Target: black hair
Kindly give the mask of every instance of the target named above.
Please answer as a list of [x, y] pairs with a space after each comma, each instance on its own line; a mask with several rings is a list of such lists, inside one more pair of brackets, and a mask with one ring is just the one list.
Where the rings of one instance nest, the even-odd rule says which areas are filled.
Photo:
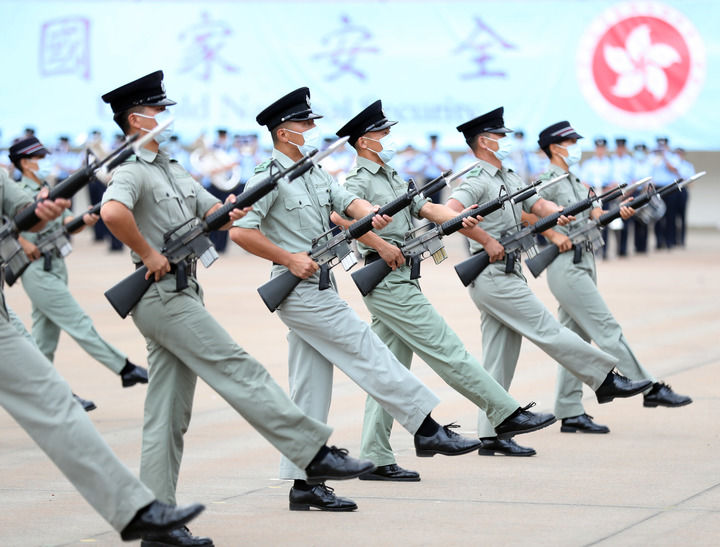
[[126, 110], [116, 113], [113, 117], [114, 121], [116, 122], [126, 136], [130, 130], [129, 115], [134, 113], [141, 112], [144, 106], [140, 106], [134, 106]]

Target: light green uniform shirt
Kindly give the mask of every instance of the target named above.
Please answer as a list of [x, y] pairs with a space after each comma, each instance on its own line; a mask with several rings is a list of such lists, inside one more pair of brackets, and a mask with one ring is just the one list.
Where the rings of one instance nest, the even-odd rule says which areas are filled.
[[[546, 172], [539, 177], [539, 180], [550, 180], [564, 174], [569, 173], [568, 178], [558, 182], [549, 188], [542, 191], [542, 197], [551, 201], [564, 208], [588, 197], [588, 187], [583, 184], [577, 176], [570, 172], [568, 172], [555, 165], [551, 164]], [[556, 225], [552, 229], [567, 236], [571, 230], [586, 223], [589, 217], [592, 207], [575, 215], [576, 220], [565, 226]]]
[[[73, 216], [72, 212], [68, 210], [63, 210], [62, 214], [57, 218], [51, 221], [47, 222], [46, 226], [39, 232], [21, 232], [22, 237], [32, 243], [35, 244], [47, 234], [53, 232], [62, 227], [66, 219]], [[27, 177], [23, 176], [18, 184], [22, 191], [34, 201], [37, 195], [44, 186]]]
[[[240, 220], [236, 221], [234, 225], [241, 228], [258, 229], [274, 244], [292, 253], [308, 251], [312, 248], [312, 240], [328, 229], [330, 215], [333, 210], [342, 213], [357, 196], [347, 191], [320, 167], [316, 166], [300, 177], [290, 182], [281, 182], [269, 193], [253, 204], [253, 210]], [[246, 184], [247, 190], [267, 178], [272, 163], [268, 159], [257, 167], [254, 175]], [[284, 170], [295, 162], [274, 148], [271, 157], [278, 161]]]
[[[358, 156], [356, 166], [349, 172], [345, 185], [347, 190], [374, 204], [382, 206], [394, 200], [408, 191], [408, 183], [401, 178], [396, 171], [387, 165], [382, 166], [377, 163]], [[410, 206], [400, 211], [393, 217], [393, 221], [381, 230], [374, 231], [385, 240], [398, 246], [403, 245], [405, 232], [413, 229], [412, 216], [420, 219], [420, 210], [430, 199], [417, 195]], [[364, 256], [376, 250], [358, 241], [358, 249]]]
[[[503, 186], [509, 195], [527, 186], [516, 173], [504, 167], [500, 169], [482, 160], [480, 165], [467, 174], [464, 181], [453, 190], [451, 197], [457, 200], [466, 208], [474, 204], [482, 204], [498, 197]], [[505, 203], [504, 207], [484, 217], [481, 227], [494, 239], [499, 240], [504, 234], [516, 231], [515, 227], [521, 222], [522, 209], [529, 213], [533, 205], [538, 201], [539, 197], [535, 195], [527, 199], [520, 204]], [[482, 245], [473, 240], [469, 239], [471, 253], [476, 253], [484, 249]]]
[[[115, 200], [125, 205], [133, 214], [137, 225], [142, 235], [153, 248], [159, 251], [164, 247], [164, 234], [193, 218], [203, 218], [209, 209], [220, 201], [206, 190], [175, 160], [171, 160], [167, 154], [162, 151], [158, 153], [142, 148], [137, 155], [131, 157], [113, 171], [112, 179], [103, 196], [102, 204]], [[142, 259], [132, 251], [132, 260], [138, 264]]]
[[2, 208], [1, 214], [11, 219], [25, 206], [30, 204], [32, 200], [20, 187], [20, 186], [11, 180], [4, 169], [0, 168], [0, 205]]
[[[32, 203], [32, 200], [15, 182], [11, 181], [5, 170], [0, 167], [0, 199], [1, 215], [11, 219], [24, 207]], [[0, 316], [7, 319], [7, 315], [4, 298], [3, 289], [4, 281], [0, 272]]]

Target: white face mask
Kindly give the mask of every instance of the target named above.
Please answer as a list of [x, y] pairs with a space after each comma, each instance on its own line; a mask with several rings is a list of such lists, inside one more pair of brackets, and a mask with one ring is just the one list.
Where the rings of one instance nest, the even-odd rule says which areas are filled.
[[568, 152], [567, 156], [563, 158], [568, 167], [569, 167], [579, 162], [582, 154], [582, 151], [579, 143], [576, 143], [569, 146], [565, 147], [561, 145], [557, 145], [563, 148]]
[[382, 145], [382, 150], [379, 152], [375, 152], [383, 163], [387, 163], [391, 161], [395, 155], [397, 146], [391, 134], [387, 134], [379, 140], [374, 139], [367, 137], [364, 138], [372, 141], [377, 142]]
[[290, 143], [298, 147], [299, 151], [306, 156], [315, 150], [319, 150], [322, 142], [322, 137], [320, 133], [319, 127], [315, 126], [303, 132], [298, 132], [288, 129], [286, 131], [302, 136], [304, 140], [304, 144], [300, 145], [294, 143]]
[[[154, 116], [150, 116], [139, 113], [135, 113], [137, 116], [149, 119], [154, 119], [158, 125], [164, 123], [167, 119], [173, 117], [167, 109], [160, 112]], [[169, 139], [173, 133], [174, 121], [170, 125], [154, 137], [155, 143], [161, 144]], [[143, 132], [151, 132], [151, 129], [140, 128]]]
[[512, 138], [505, 136], [497, 140], [492, 139], [485, 137], [488, 140], [494, 140], [498, 145], [498, 150], [494, 150], [492, 151], [496, 158], [501, 161], [508, 157], [512, 149], [513, 145]]
[[37, 178], [43, 181], [49, 177], [52, 172], [53, 168], [53, 161], [46, 157], [38, 160], [37, 164], [38, 168], [34, 173]]

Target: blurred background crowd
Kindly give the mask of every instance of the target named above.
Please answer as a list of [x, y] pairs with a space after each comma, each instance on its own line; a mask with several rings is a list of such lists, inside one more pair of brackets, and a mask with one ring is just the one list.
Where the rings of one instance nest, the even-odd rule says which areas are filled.
[[[668, 136], [658, 136], [654, 143], [635, 142], [625, 137], [618, 137], [610, 141], [603, 137], [593, 138], [593, 151], [585, 151], [582, 162], [570, 169], [589, 187], [599, 194], [620, 183], [627, 183], [651, 176], [653, 185], [660, 187], [693, 175], [696, 169], [687, 159], [685, 149], [673, 147]], [[231, 193], [240, 194], [258, 164], [270, 156], [270, 147], [261, 146], [257, 133], [237, 133], [225, 128], [217, 128], [212, 136], [201, 135], [191, 141], [184, 141], [176, 134], [163, 147], [170, 156], [179, 162], [206, 188], [221, 200]], [[603, 257], [645, 253], [649, 250], [669, 249], [685, 246], [688, 191], [671, 193], [667, 198], [654, 200], [637, 215], [628, 221], [617, 220], [604, 231]], [[400, 149], [392, 165], [403, 178], [421, 184], [450, 169], [458, 171], [476, 160], [469, 150], [450, 150], [443, 147], [437, 134], [429, 134], [425, 148], [419, 148], [409, 144]], [[122, 143], [124, 137], [118, 133], [106, 138], [98, 129], [87, 135], [72, 139], [64, 134], [54, 143], [42, 142], [51, 152], [44, 177], [52, 185], [62, 180], [93, 157], [102, 157]], [[512, 133], [514, 144], [510, 157], [503, 162], [529, 183], [547, 168], [548, 159], [535, 141], [519, 130]], [[324, 159], [323, 166], [341, 185], [355, 162], [355, 151], [347, 147]], [[7, 158], [7, 146], [18, 139], [36, 135], [36, 128], [28, 127], [0, 150], [0, 167], [5, 168], [13, 179], [19, 180], [20, 175]], [[122, 244], [114, 238], [100, 221], [94, 228], [96, 241], [108, 240], [110, 250], [122, 250]], [[100, 178], [89, 184], [88, 201], [92, 204], [99, 202], [108, 181]], [[217, 251], [224, 252], [227, 244], [227, 232], [217, 232], [212, 235]], [[447, 189], [431, 197], [434, 202], [442, 202], [449, 194]], [[324, 138], [325, 147], [335, 140], [334, 135]]]

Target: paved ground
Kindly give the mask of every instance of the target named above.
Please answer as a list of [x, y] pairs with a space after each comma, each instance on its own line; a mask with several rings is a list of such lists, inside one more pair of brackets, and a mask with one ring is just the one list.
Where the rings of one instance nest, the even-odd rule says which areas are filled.
[[[198, 387], [193, 422], [188, 433], [178, 495], [181, 502], [202, 501], [209, 507], [192, 527], [194, 533], [212, 536], [218, 546], [255, 545], [379, 545], [710, 545], [720, 543], [720, 388], [720, 232], [691, 232], [687, 249], [601, 263], [600, 287], [642, 362], [679, 392], [692, 395], [695, 404], [679, 409], [644, 409], [638, 397], [601, 406], [588, 394], [585, 410], [612, 429], [610, 436], [561, 435], [559, 425], [518, 439], [539, 451], [536, 457], [525, 459], [477, 457], [416, 459], [410, 435], [399, 427], [392, 437], [399, 463], [422, 473], [422, 483], [401, 484], [354, 481], [334, 484], [339, 494], [355, 499], [361, 508], [353, 514], [301, 513], [287, 511], [288, 483], [276, 480], [279, 455], [201, 381]], [[99, 518], [4, 411], [0, 416], [0, 546], [120, 544], [118, 536]], [[244, 347], [261, 360], [280, 383], [286, 385], [286, 331], [279, 319], [267, 311], [254, 290], [267, 278], [267, 265], [236, 248], [202, 275], [208, 307]], [[138, 471], [144, 386], [123, 390], [119, 380], [63, 336], [55, 364], [79, 395], [93, 399], [99, 407], [90, 416], [123, 461]], [[127, 255], [111, 255], [82, 233], [69, 260], [72, 290], [104, 336], [139, 362], [144, 362], [144, 343], [131, 321], [118, 319], [101, 293], [130, 270]], [[425, 262], [422, 278], [424, 290], [477, 356], [481, 348], [479, 315], [451, 269], [464, 255], [457, 238], [448, 240], [450, 259], [438, 266]], [[521, 401], [535, 400], [541, 410], [553, 408], [555, 365], [543, 352], [526, 342], [511, 393]], [[364, 396], [343, 374], [337, 373], [330, 422], [336, 428], [332, 440], [357, 454]], [[443, 399], [434, 416], [442, 422], [458, 421], [467, 435], [475, 434], [476, 413], [471, 405], [446, 386], [420, 361], [413, 368]], [[341, 292], [364, 318], [368, 315], [348, 275], [338, 272]], [[29, 304], [20, 286], [9, 289], [9, 302], [28, 324]], [[529, 281], [543, 300], [556, 309], [543, 278]]]

